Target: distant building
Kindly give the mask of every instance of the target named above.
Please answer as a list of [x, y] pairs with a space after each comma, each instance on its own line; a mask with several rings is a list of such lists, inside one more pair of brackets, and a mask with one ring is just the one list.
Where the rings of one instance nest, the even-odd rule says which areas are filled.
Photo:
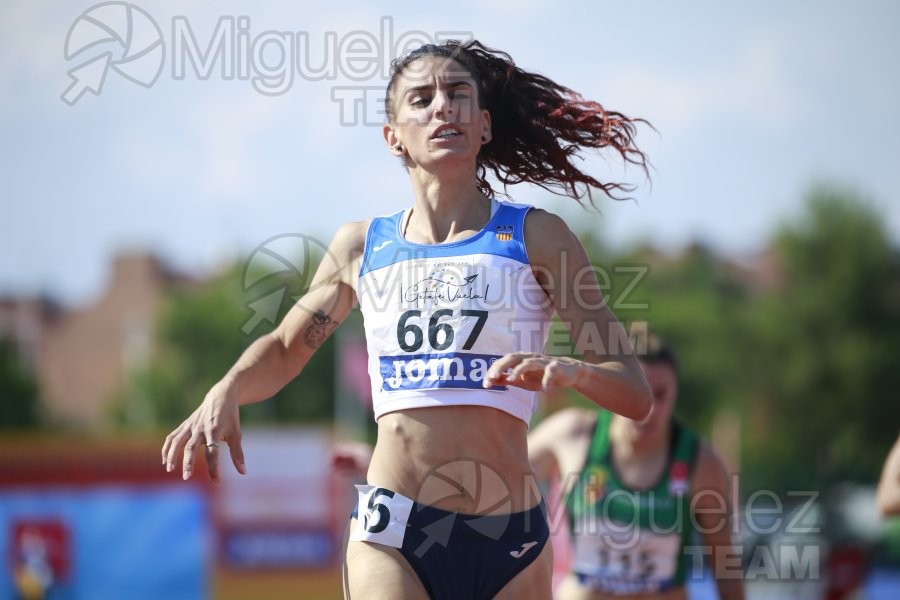
[[0, 336], [11, 338], [34, 371], [40, 387], [41, 415], [51, 423], [85, 429], [103, 427], [112, 404], [127, 379], [128, 372], [145, 364], [152, 354], [158, 313], [165, 298], [174, 288], [190, 284], [192, 280], [167, 270], [155, 257], [145, 254], [123, 254], [114, 259], [111, 276], [106, 291], [93, 304], [76, 310], [66, 310], [46, 298], [0, 298]]

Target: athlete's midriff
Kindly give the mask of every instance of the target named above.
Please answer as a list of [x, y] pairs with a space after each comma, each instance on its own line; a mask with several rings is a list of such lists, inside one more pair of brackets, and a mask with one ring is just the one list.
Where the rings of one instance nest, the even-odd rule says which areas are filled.
[[674, 588], [661, 593], [628, 595], [612, 595], [586, 587], [578, 583], [574, 576], [568, 575], [561, 583], [556, 595], [562, 600], [687, 600], [687, 595], [684, 587]]
[[467, 514], [505, 514], [527, 510], [539, 503], [540, 494], [528, 462], [527, 447], [527, 428], [524, 422], [502, 411], [483, 406], [445, 406], [398, 411], [383, 415], [378, 421], [378, 439], [368, 473], [368, 484], [390, 489], [425, 504], [449, 511]]

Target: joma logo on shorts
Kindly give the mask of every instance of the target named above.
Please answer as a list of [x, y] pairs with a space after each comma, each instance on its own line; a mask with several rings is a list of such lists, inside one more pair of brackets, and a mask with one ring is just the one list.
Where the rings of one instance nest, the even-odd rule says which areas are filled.
[[408, 356], [380, 356], [380, 371], [383, 379], [382, 390], [389, 391], [407, 389], [434, 389], [439, 388], [480, 389], [488, 368], [501, 356], [461, 353], [416, 355]]

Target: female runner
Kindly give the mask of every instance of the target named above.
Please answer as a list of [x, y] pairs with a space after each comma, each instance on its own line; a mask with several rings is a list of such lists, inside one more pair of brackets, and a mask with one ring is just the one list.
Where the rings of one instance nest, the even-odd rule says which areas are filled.
[[557, 590], [559, 600], [683, 600], [687, 597], [686, 584], [690, 578], [702, 578], [704, 561], [712, 564], [720, 599], [740, 600], [744, 598], [740, 553], [732, 543], [732, 511], [727, 472], [715, 449], [672, 416], [678, 389], [678, 362], [672, 349], [651, 333], [639, 346], [647, 349], [638, 358], [653, 393], [653, 405], [649, 416], [640, 423], [603, 410], [563, 409], [546, 418], [529, 436], [529, 451], [536, 476], [547, 481], [555, 471], [562, 480], [574, 553], [570, 571]]
[[[635, 122], [545, 78], [516, 67], [509, 56], [476, 42], [451, 42], [420, 48], [394, 63], [385, 98], [389, 122], [382, 128], [387, 148], [408, 169], [413, 195], [412, 207], [393, 215], [341, 226], [306, 295], [291, 310], [276, 330], [253, 343], [198, 407], [165, 441], [162, 458], [170, 471], [180, 464], [184, 479], [192, 475], [198, 453], [203, 453], [212, 479], [218, 480], [218, 442], [225, 441], [237, 470], [246, 472], [240, 440], [239, 406], [269, 398], [300, 373], [309, 358], [358, 302], [364, 316], [378, 435], [365, 486], [359, 486], [359, 500], [346, 555], [346, 594], [353, 598], [549, 598], [552, 559], [543, 507], [529, 464], [526, 437], [536, 390], [570, 387], [600, 406], [633, 419], [642, 419], [651, 407], [650, 391], [619, 322], [605, 304], [583, 247], [559, 217], [530, 207], [497, 201], [485, 176], [490, 172], [504, 185], [524, 181], [562, 191], [578, 200], [594, 188], [612, 196], [626, 188], [620, 183], [600, 182], [580, 170], [573, 161], [581, 148], [610, 149], [627, 162], [646, 168], [644, 156], [633, 144]], [[574, 340], [587, 330], [592, 344], [578, 349], [582, 359], [551, 357], [541, 354], [553, 312], [569, 327]]]

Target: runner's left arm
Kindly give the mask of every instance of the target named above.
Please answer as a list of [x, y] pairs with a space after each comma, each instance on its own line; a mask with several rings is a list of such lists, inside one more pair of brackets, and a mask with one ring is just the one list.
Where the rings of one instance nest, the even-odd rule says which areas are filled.
[[583, 246], [561, 218], [542, 210], [532, 209], [525, 219], [525, 240], [529, 259], [536, 278], [552, 301], [558, 315], [569, 330], [574, 352], [582, 358], [521, 352], [506, 355], [494, 363], [484, 381], [484, 386], [510, 385], [532, 390], [574, 389], [599, 406], [633, 419], [641, 420], [648, 414], [651, 406], [651, 392], [622, 325], [606, 304], [594, 270]]
[[900, 515], [900, 438], [898, 438], [891, 450], [885, 462], [878, 486], [876, 496], [878, 507], [881, 514], [886, 517]]
[[730, 493], [729, 478], [723, 461], [709, 443], [702, 442], [698, 455], [693, 480], [692, 516], [705, 545], [702, 550], [710, 559], [719, 596], [723, 600], [744, 600], [744, 583], [741, 546], [734, 542], [734, 499]]

